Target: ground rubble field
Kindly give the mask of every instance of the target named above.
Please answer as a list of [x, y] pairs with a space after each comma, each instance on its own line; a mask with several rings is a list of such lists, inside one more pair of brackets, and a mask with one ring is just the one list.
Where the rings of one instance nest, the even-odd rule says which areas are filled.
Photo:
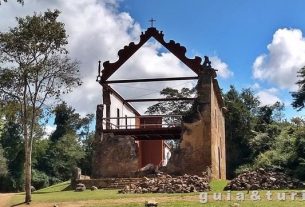
[[292, 177], [285, 173], [280, 170], [268, 169], [260, 168], [253, 171], [247, 171], [239, 175], [228, 183], [224, 190], [240, 191], [243, 190], [271, 190], [292, 189], [305, 189], [305, 183], [297, 179]]
[[209, 177], [207, 173], [205, 173], [201, 176], [194, 175], [190, 175], [186, 174], [182, 176], [172, 176], [168, 174], [163, 173], [159, 173], [152, 177], [143, 177], [142, 180], [132, 184], [126, 185], [123, 189], [119, 190], [119, 193], [139, 193], [137, 194], [146, 193], [182, 193], [201, 192], [210, 191], [209, 181]]
[[[33, 193], [31, 207], [52, 207], [56, 206], [61, 207], [136, 207], [144, 206], [145, 201], [154, 201], [158, 203], [158, 207], [199, 207], [206, 206], [211, 207], [234, 206], [236, 207], [241, 206], [258, 207], [256, 206], [271, 207], [294, 207], [305, 206], [305, 200], [302, 199], [302, 190], [295, 191], [291, 190], [275, 190], [271, 191], [272, 195], [272, 201], [268, 201], [265, 196], [268, 191], [259, 191], [261, 199], [256, 201], [250, 200], [251, 192], [244, 191], [236, 192], [231, 192], [231, 201], [227, 200], [227, 191], [222, 191], [228, 181], [220, 180], [212, 180], [210, 184], [211, 191], [207, 192], [207, 198], [199, 192], [185, 193], [167, 193], [123, 194], [119, 194], [117, 189], [115, 190], [107, 190], [99, 189], [94, 191], [86, 190], [82, 192], [68, 191], [63, 191], [70, 184], [67, 182], [63, 183], [44, 189], [39, 190]], [[17, 194], [0, 194], [0, 206], [5, 207], [18, 206], [23, 207], [30, 206], [22, 203], [24, 199], [24, 193]], [[276, 199], [278, 193], [286, 193], [286, 201], [280, 201]], [[246, 196], [244, 201], [238, 201], [238, 193], [242, 193]], [[216, 193], [221, 193], [222, 201], [216, 201], [214, 197]], [[289, 198], [294, 191], [298, 193], [293, 201]], [[207, 201], [204, 203], [200, 202]]]

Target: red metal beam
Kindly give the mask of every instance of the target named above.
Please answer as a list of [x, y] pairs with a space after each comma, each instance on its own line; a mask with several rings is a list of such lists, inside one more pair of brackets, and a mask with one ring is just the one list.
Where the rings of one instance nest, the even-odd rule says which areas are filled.
[[168, 81], [185, 80], [191, 80], [198, 79], [198, 76], [194, 76], [190, 77], [181, 77], [165, 78], [160, 78], [144, 79], [139, 79], [123, 80], [113, 80], [105, 81], [101, 81], [101, 83], [111, 84], [116, 83], [126, 83], [143, 82], [151, 82], [164, 81]]
[[169, 128], [146, 128], [126, 129], [109, 129], [103, 130], [103, 133], [112, 133], [115, 135], [124, 135], [135, 136], [136, 141], [137, 140], [157, 140], [176, 139], [180, 139], [182, 130], [181, 127], [173, 127]]
[[154, 99], [128, 99], [124, 101], [129, 102], [146, 102], [161, 101], [192, 101], [196, 99], [194, 98], [156, 98]]

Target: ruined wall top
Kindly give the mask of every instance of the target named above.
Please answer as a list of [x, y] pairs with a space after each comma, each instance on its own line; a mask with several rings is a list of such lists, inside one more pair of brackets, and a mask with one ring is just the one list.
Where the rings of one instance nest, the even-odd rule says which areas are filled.
[[140, 40], [138, 44], [133, 43], [132, 41], [129, 45], [125, 45], [123, 49], [119, 50], [118, 55], [119, 59], [115, 62], [111, 63], [108, 61], [103, 62], [103, 69], [101, 69], [99, 63], [99, 69], [98, 73], [97, 80], [101, 85], [116, 71], [140, 48], [151, 38], [154, 38], [180, 60], [185, 64], [194, 72], [198, 75], [202, 70], [207, 69], [212, 71], [215, 78], [216, 76], [215, 70], [211, 67], [211, 63], [206, 56], [204, 61], [202, 64], [202, 58], [197, 56], [193, 59], [186, 57], [186, 48], [173, 40], [168, 41], [170, 42], [165, 42], [163, 32], [158, 30], [153, 27], [147, 29], [144, 33], [142, 32], [140, 36]]

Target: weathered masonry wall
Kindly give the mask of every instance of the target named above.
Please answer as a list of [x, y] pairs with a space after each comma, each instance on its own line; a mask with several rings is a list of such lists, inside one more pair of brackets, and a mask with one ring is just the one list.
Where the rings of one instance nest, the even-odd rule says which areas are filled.
[[[152, 27], [141, 33], [139, 43], [131, 42], [118, 52], [119, 59], [115, 62], [105, 61], [102, 69], [99, 61], [97, 81], [103, 86], [103, 105], [98, 105], [96, 118], [97, 116], [96, 134], [94, 146], [93, 165], [93, 178], [110, 177], [127, 177], [132, 176], [139, 167], [148, 163], [153, 163], [158, 165], [162, 162], [163, 154], [163, 147], [162, 142], [153, 141], [148, 145], [148, 141], [142, 142], [133, 140], [143, 137], [150, 138], [159, 139], [161, 133], [150, 132], [149, 137], [145, 134], [144, 130], [139, 130], [136, 135], [131, 131], [124, 131], [132, 128], [131, 125], [140, 129], [143, 125], [141, 115], [128, 103], [136, 100], [126, 100], [117, 93], [109, 84], [117, 83], [157, 81], [161, 81], [163, 79], [148, 79], [109, 81], [110, 77], [139, 49], [151, 38], [155, 39], [195, 73], [197, 77], [178, 77], [174, 79], [198, 79], [197, 90], [197, 97], [188, 115], [184, 117], [184, 122], [181, 129], [179, 126], [176, 131], [170, 131], [168, 135], [173, 135], [177, 139], [181, 131], [180, 141], [178, 149], [173, 152], [166, 169], [169, 173], [176, 174], [184, 174], [184, 173], [201, 175], [209, 167], [212, 178], [219, 178], [224, 179], [226, 175], [225, 150], [225, 136], [223, 102], [218, 84], [216, 79], [216, 70], [211, 67], [211, 63], [206, 55], [203, 59], [197, 56], [191, 59], [186, 56], [186, 48], [172, 40], [165, 42], [163, 32]], [[160, 152], [159, 157], [150, 149], [158, 148]], [[129, 122], [126, 117], [135, 115], [137, 117]], [[106, 124], [103, 124], [103, 117], [106, 118]], [[123, 121], [117, 118], [123, 116]], [[146, 100], [136, 99], [139, 101], [148, 101]], [[123, 136], [127, 134], [132, 136]], [[156, 146], [150, 146], [152, 144]]]
[[[201, 175], [207, 168], [211, 168], [211, 177], [217, 179], [226, 179], [225, 129], [223, 105], [221, 94], [215, 75], [215, 71], [211, 69], [202, 70], [197, 86], [198, 97], [195, 104], [189, 123], [184, 122], [179, 147], [176, 151], [173, 152], [166, 168], [167, 172], [173, 174], [194, 174]], [[163, 160], [158, 158], [158, 159], [153, 151], [158, 146], [151, 145], [143, 141], [140, 145], [145, 143], [147, 147], [141, 146], [145, 151], [145, 157], [135, 142], [133, 137], [123, 136], [115, 136], [111, 134], [107, 134], [97, 133], [94, 155], [93, 166], [93, 178], [110, 177], [132, 177], [137, 170], [142, 166], [149, 163], [141, 163], [144, 159], [156, 165], [161, 164], [153, 160]], [[98, 120], [99, 116], [97, 116], [97, 129], [101, 124]]]
[[94, 147], [94, 151], [92, 165], [92, 178], [107, 178], [116, 177], [120, 178], [127, 177], [132, 177], [138, 169], [138, 148], [133, 137], [127, 136], [114, 135], [110, 133], [106, 134], [102, 134], [101, 138], [95, 139]]
[[226, 165], [225, 140], [225, 128], [223, 108], [219, 102], [219, 97], [217, 93], [219, 93], [218, 88], [219, 90], [218, 84], [216, 80], [213, 80], [211, 84], [214, 86], [212, 87], [211, 88], [211, 132], [211, 145], [212, 173], [212, 177], [215, 178], [225, 179], [226, 177]]
[[211, 177], [217, 179], [226, 179], [225, 146], [225, 136], [223, 104], [218, 84], [212, 69], [203, 70], [199, 79], [197, 87], [198, 96], [195, 110], [197, 110], [197, 117], [190, 123], [184, 123], [184, 130], [178, 150], [172, 153], [172, 156], [168, 164], [167, 169], [169, 173], [178, 174], [185, 174], [183, 173], [202, 175], [200, 174], [208, 168], [211, 168]]

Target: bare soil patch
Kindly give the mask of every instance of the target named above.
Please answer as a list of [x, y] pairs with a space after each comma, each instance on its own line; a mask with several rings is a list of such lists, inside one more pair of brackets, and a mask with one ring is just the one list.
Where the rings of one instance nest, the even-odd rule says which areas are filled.
[[14, 197], [15, 193], [0, 193], [0, 207], [5, 207], [9, 206], [9, 202], [13, 195]]
[[[52, 207], [56, 204], [60, 207], [79, 207], [96, 206], [113, 206], [126, 204], [137, 203], [143, 203], [144, 206], [145, 201], [151, 200], [159, 202], [167, 202], [173, 200], [178, 201], [176, 200], [187, 201], [191, 201], [195, 200], [198, 196], [181, 196], [181, 197], [177, 199], [177, 197], [162, 197], [150, 198], [146, 197], [130, 198], [113, 199], [97, 200], [77, 201], [61, 202], [55, 203], [47, 202], [42, 203], [40, 202], [32, 202], [30, 206], [30, 207]], [[20, 207], [29, 207], [29, 205], [23, 204], [21, 204], [17, 206]], [[5, 206], [3, 207], [7, 207], [9, 206]]]

